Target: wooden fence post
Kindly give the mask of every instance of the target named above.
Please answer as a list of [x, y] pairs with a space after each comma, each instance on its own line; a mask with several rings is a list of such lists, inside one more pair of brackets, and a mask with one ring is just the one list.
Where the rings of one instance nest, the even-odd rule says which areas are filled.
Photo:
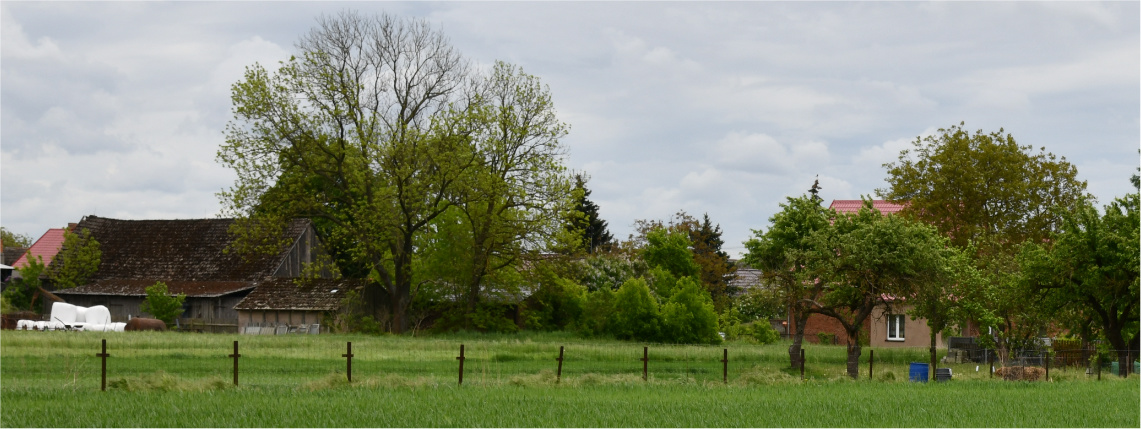
[[727, 367], [728, 361], [727, 348], [723, 349], [723, 358], [721, 361], [723, 364], [723, 383], [727, 384]]
[[800, 374], [803, 381], [805, 378], [805, 349], [801, 347], [800, 354]]
[[644, 355], [642, 359], [643, 363], [643, 377], [644, 381], [648, 381], [648, 346], [644, 346]]
[[107, 352], [106, 340], [102, 338], [102, 352], [95, 355], [98, 357], [101, 357], [102, 362], [101, 381], [101, 391], [106, 391], [106, 359], [110, 356]]
[[874, 378], [873, 369], [874, 371], [874, 350], [869, 350], [869, 380], [873, 380]]
[[556, 383], [561, 382], [561, 370], [563, 365], [564, 353], [564, 346], [560, 346], [559, 356], [556, 360], [558, 361], [557, 374]]
[[351, 360], [354, 355], [351, 350], [351, 342], [347, 342], [347, 353], [341, 355], [347, 359], [347, 379], [351, 384]]
[[1049, 378], [1050, 360], [1049, 354], [1047, 351], [1045, 359], [1045, 381], [1049, 382]]
[[238, 387], [239, 371], [239, 367], [238, 360], [241, 356], [239, 353], [239, 347], [238, 342], [236, 339], [233, 343], [234, 353], [227, 356], [233, 358], [233, 384]]
[[465, 346], [461, 343], [460, 351], [460, 355], [456, 358], [459, 362], [458, 384], [462, 386], [463, 376], [463, 368], [465, 359]]

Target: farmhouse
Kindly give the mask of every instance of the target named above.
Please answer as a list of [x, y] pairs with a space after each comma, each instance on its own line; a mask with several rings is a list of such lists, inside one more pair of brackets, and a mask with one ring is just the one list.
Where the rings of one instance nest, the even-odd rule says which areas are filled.
[[244, 256], [230, 250], [235, 238], [229, 232], [234, 219], [144, 220], [124, 220], [87, 216], [76, 226], [77, 230], [87, 229], [99, 244], [102, 256], [97, 272], [89, 279], [89, 283], [75, 288], [55, 291], [57, 295], [75, 305], [86, 306], [104, 305], [110, 309], [113, 322], [126, 321], [130, 316], [142, 314], [140, 306], [145, 296], [145, 288], [161, 281], [167, 285], [171, 294], [186, 294], [182, 318], [202, 319], [236, 326], [238, 314], [234, 306], [253, 291], [258, 283], [268, 278], [290, 278], [299, 276], [304, 265], [324, 253], [308, 219], [294, 219], [282, 229], [280, 252], [268, 255]]

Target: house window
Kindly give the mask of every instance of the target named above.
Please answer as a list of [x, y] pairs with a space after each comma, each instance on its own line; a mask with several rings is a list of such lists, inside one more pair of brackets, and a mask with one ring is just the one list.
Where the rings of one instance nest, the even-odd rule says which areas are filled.
[[903, 341], [904, 339], [905, 315], [889, 314], [887, 318], [887, 341]]

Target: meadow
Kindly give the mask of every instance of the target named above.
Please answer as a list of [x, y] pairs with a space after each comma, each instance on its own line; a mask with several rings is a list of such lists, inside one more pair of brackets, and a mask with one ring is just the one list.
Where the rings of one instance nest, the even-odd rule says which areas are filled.
[[[844, 376], [844, 346], [807, 346], [805, 376], [787, 367], [787, 342], [768, 345], [730, 342], [721, 346], [665, 345], [582, 339], [566, 334], [526, 333], [507, 335], [462, 334], [426, 337], [334, 335], [250, 336], [220, 334], [47, 332], [5, 331], [0, 337], [0, 427], [122, 427], [126, 426], [189, 427], [257, 426], [271, 427], [454, 426], [586, 426], [735, 427], [758, 426], [831, 427], [872, 426], [909, 427], [1139, 427], [1139, 377], [1121, 378], [1104, 374], [1100, 383], [1080, 369], [1051, 369], [1051, 382], [1012, 382], [989, 378], [986, 368], [970, 364], [951, 365], [955, 379], [945, 383], [907, 382], [908, 363], [927, 360], [923, 349], [875, 349], [874, 378], [869, 380], [866, 348], [859, 381]], [[100, 393], [100, 339], [108, 339], [108, 389]], [[240, 342], [239, 386], [232, 385], [233, 340]], [[457, 383], [459, 344], [465, 345], [464, 384]], [[346, 343], [352, 341], [352, 383], [346, 377]], [[649, 346], [648, 379], [643, 381], [642, 346]], [[559, 346], [565, 349], [561, 379], [556, 376]], [[728, 349], [728, 382], [724, 384], [721, 358]]]

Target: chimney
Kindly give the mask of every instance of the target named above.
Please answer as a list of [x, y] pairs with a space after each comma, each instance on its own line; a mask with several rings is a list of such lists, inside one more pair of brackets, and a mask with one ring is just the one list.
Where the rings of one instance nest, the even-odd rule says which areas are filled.
[[68, 223], [67, 230], [70, 232], [74, 232], [77, 225], [77, 223]]

